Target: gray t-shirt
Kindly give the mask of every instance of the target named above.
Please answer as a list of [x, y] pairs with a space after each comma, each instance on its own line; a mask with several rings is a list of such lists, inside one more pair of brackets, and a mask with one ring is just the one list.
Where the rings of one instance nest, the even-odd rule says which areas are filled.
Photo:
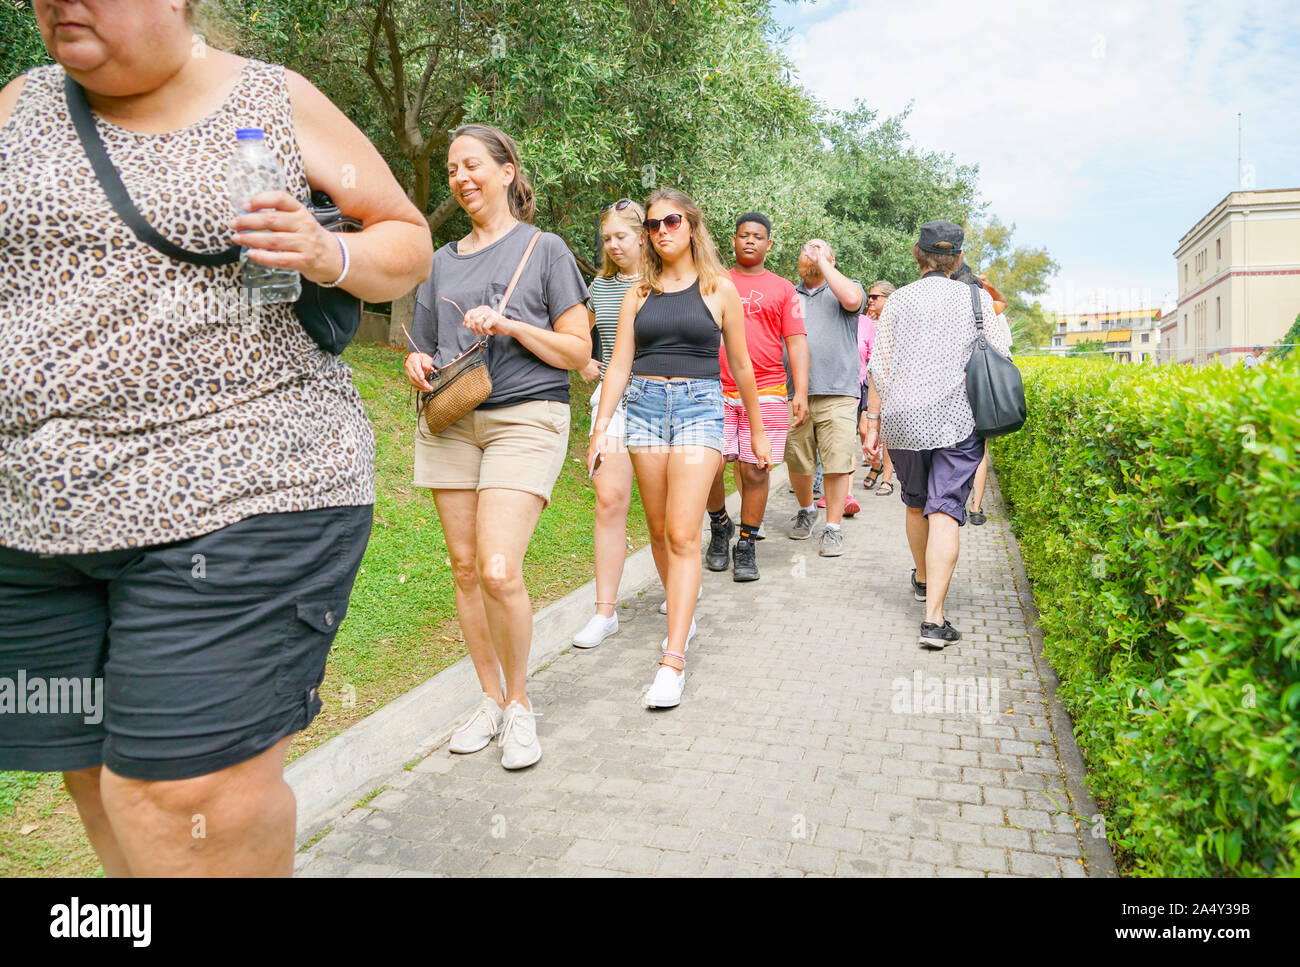
[[[827, 283], [810, 292], [801, 282], [796, 287], [805, 327], [810, 358], [808, 395], [831, 395], [858, 398], [860, 394], [860, 357], [858, 347], [858, 317], [863, 305], [851, 310], [844, 309]], [[853, 282], [862, 291], [861, 283]]]
[[[506, 235], [478, 251], [465, 255], [457, 254], [455, 241], [443, 246], [435, 254], [430, 276], [417, 290], [412, 337], [419, 350], [433, 356], [435, 367], [440, 367], [473, 345], [479, 336], [463, 325], [463, 313], [481, 305], [497, 306], [536, 228], [521, 222]], [[508, 304], [506, 316], [548, 330], [565, 311], [588, 300], [587, 288], [570, 250], [559, 236], [543, 232]], [[487, 363], [494, 388], [480, 408], [495, 408], [533, 400], [569, 401], [569, 373], [548, 365], [510, 336], [495, 334], [488, 340]]]

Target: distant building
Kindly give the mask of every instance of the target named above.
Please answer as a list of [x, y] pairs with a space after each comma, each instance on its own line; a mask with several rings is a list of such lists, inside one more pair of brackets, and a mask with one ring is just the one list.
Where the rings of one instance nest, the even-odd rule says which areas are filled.
[[1159, 312], [1154, 309], [1139, 309], [1060, 314], [1056, 318], [1055, 328], [1050, 338], [1049, 351], [1056, 355], [1067, 355], [1071, 348], [1085, 342], [1102, 341], [1101, 351], [1116, 362], [1129, 363], [1155, 362], [1160, 339]]
[[1291, 189], [1231, 191], [1183, 236], [1175, 253], [1178, 276], [1177, 312], [1161, 317], [1162, 341], [1169, 361], [1199, 365], [1214, 360], [1227, 364], [1237, 362], [1256, 347], [1276, 343], [1288, 330], [1300, 310], [1300, 188]]

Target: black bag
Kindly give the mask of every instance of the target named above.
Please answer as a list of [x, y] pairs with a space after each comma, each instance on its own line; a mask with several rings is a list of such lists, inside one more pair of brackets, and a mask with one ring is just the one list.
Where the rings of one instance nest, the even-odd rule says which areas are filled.
[[[185, 250], [166, 239], [151, 226], [132, 202], [100, 139], [83, 88], [68, 74], [65, 78], [65, 92], [72, 121], [98, 180], [113, 208], [139, 240], [173, 259], [199, 265], [214, 266], [231, 264], [239, 260], [240, 246], [236, 245], [217, 252], [202, 253]], [[340, 288], [322, 287], [302, 277], [300, 298], [294, 304], [295, 312], [304, 328], [322, 350], [337, 355], [343, 351], [359, 329], [362, 310], [361, 300]], [[360, 231], [362, 222], [342, 214], [325, 192], [313, 191], [306, 207], [327, 231]]]
[[1002, 354], [988, 347], [984, 329], [980, 287], [971, 284], [970, 289], [977, 332], [976, 343], [966, 366], [966, 379], [968, 399], [975, 419], [975, 433], [983, 439], [1005, 435], [1020, 430], [1027, 418], [1027, 409], [1021, 374], [1013, 362]]

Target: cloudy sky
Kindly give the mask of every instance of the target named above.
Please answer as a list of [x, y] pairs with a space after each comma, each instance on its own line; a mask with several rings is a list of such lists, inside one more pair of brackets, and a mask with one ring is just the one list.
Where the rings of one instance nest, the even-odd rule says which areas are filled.
[[787, 47], [805, 85], [831, 107], [846, 107], [859, 98], [886, 117], [914, 105], [906, 126], [919, 147], [954, 154], [959, 163], [980, 165], [979, 187], [989, 213], [1016, 224], [1016, 243], [1046, 247], [1062, 268], [1045, 303], [1061, 311], [1085, 311], [1095, 302], [1115, 307], [1160, 304], [1175, 287], [1174, 251], [1182, 234], [1237, 184], [1237, 112], [1244, 117], [1243, 163], [1259, 188], [1300, 187], [1300, 87], [1296, 83], [1300, 36], [1300, 5], [1291, 0], [1233, 3], [1138, 0], [1076, 4], [1022, 0], [993, 0], [985, 5], [932, 0], [920, 4], [835, 0], [795, 3], [773, 0], [778, 18], [795, 32]]

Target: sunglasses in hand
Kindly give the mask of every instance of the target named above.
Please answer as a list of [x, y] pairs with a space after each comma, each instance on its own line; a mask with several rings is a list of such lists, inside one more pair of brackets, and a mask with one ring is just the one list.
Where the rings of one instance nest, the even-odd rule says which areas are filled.
[[671, 231], [676, 231], [682, 223], [683, 217], [680, 213], [672, 213], [661, 219], [655, 218], [649, 218], [645, 220], [644, 224], [647, 230], [651, 233], [657, 233], [661, 225]]

